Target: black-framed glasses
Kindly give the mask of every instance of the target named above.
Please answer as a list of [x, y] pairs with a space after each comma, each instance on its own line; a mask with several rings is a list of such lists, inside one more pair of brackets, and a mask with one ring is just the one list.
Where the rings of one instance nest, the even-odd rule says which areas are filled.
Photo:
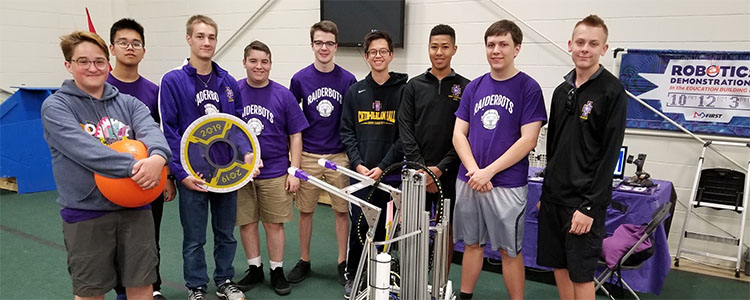
[[93, 63], [96, 68], [100, 70], [102, 70], [106, 69], [108, 65], [108, 61], [106, 59], [102, 58], [98, 58], [94, 60], [90, 60], [89, 58], [84, 57], [80, 57], [76, 59], [71, 59], [71, 62], [73, 62], [77, 63], [80, 67], [84, 69], [88, 69], [91, 65]]
[[315, 40], [312, 42], [315, 47], [320, 48], [324, 45], [330, 48], [336, 45], [337, 43], [333, 41], [327, 41]]
[[140, 41], [136, 40], [129, 42], [126, 40], [119, 40], [114, 43], [118, 46], [123, 49], [127, 49], [129, 45], [133, 47], [133, 49], [138, 50], [143, 49], [144, 44]]
[[384, 57], [391, 53], [391, 51], [387, 49], [383, 48], [381, 49], [371, 49], [367, 51], [368, 56], [373, 56], [373, 57], [379, 54]]
[[571, 88], [567, 94], [567, 100], [565, 104], [565, 108], [568, 113], [571, 114], [574, 112], [576, 99], [576, 90], [575, 88]]

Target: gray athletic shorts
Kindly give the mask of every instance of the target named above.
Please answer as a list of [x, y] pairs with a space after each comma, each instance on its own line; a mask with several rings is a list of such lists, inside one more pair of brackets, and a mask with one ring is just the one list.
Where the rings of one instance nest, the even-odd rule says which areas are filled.
[[465, 182], [459, 179], [456, 183], [456, 201], [453, 228], [453, 235], [454, 243], [463, 240], [465, 245], [472, 245], [476, 244], [485, 245], [489, 240], [492, 250], [505, 250], [509, 256], [514, 257], [521, 252], [525, 220], [525, 210], [528, 190], [527, 186], [513, 188], [495, 187], [490, 191], [483, 193], [475, 191]]
[[157, 278], [156, 267], [158, 259], [154, 234], [154, 224], [151, 209], [125, 209], [107, 213], [99, 217], [74, 223], [67, 223], [63, 221], [63, 231], [68, 261], [68, 269], [72, 282], [74, 295], [82, 297], [93, 297], [105, 294], [116, 286], [118, 282], [124, 287], [139, 287], [153, 284]]

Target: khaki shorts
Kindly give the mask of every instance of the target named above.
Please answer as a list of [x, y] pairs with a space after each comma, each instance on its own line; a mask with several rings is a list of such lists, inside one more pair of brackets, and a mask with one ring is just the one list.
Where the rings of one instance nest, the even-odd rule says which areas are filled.
[[154, 234], [154, 224], [151, 210], [135, 209], [126, 209], [107, 213], [96, 218], [73, 223], [63, 222], [63, 230], [65, 246], [67, 251], [68, 269], [72, 280], [73, 292], [78, 297], [90, 297], [104, 295], [116, 286], [118, 278], [124, 287], [139, 287], [153, 284], [157, 278], [156, 267], [158, 259]]
[[[306, 152], [302, 152], [301, 163], [301, 169], [310, 175], [317, 178], [325, 177], [324, 181], [338, 188], [343, 188], [349, 185], [349, 180], [347, 176], [337, 171], [331, 170], [321, 166], [316, 162], [321, 158], [331, 160], [339, 166], [348, 167], [349, 162], [346, 153], [328, 154], [314, 154]], [[295, 206], [300, 212], [311, 213], [315, 211], [322, 190], [310, 183], [301, 180], [300, 186], [297, 192]], [[331, 195], [331, 205], [334, 211], [342, 213], [348, 213], [348, 201], [336, 196]]]
[[239, 190], [237, 196], [237, 218], [236, 223], [238, 226], [261, 221], [265, 223], [284, 223], [293, 220], [292, 201], [292, 194], [286, 191], [285, 184], [287, 175], [283, 175], [275, 178], [263, 179], [256, 179]]

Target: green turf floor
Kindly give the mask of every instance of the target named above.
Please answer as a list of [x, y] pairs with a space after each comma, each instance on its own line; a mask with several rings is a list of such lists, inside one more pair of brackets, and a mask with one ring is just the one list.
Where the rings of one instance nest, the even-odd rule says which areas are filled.
[[[66, 265], [66, 258], [62, 235], [59, 207], [55, 202], [56, 192], [49, 192], [20, 195], [0, 190], [0, 299], [72, 299], [71, 285]], [[272, 291], [267, 275], [265, 283], [247, 292], [248, 299], [343, 299], [343, 288], [336, 281], [336, 255], [333, 215], [329, 206], [320, 205], [314, 217], [314, 228], [311, 253], [312, 259], [312, 275], [302, 283], [293, 285], [292, 294], [282, 297]], [[750, 299], [750, 284], [673, 270], [668, 276], [661, 295], [639, 294], [644, 299]], [[165, 204], [161, 233], [161, 271], [163, 279], [162, 293], [169, 299], [186, 299], [186, 292], [182, 278], [181, 233], [178, 212], [178, 201]], [[557, 293], [550, 273], [541, 273], [528, 271], [525, 292], [526, 299], [557, 299]], [[508, 299], [500, 274], [482, 271], [473, 299]], [[285, 272], [289, 271], [299, 258], [299, 247], [297, 241], [297, 226], [296, 219], [286, 225]], [[234, 264], [236, 271], [235, 280], [239, 280], [248, 266], [239, 242]], [[450, 278], [457, 287], [460, 279], [460, 265], [452, 264]], [[209, 286], [209, 299], [216, 299], [214, 286]], [[262, 255], [266, 266], [269, 257], [262, 244]], [[210, 235], [206, 247], [210, 257], [212, 246]], [[208, 257], [209, 271], [213, 270], [213, 260]], [[108, 293], [106, 299], [114, 299], [114, 293]], [[265, 237], [261, 229], [261, 241]]]

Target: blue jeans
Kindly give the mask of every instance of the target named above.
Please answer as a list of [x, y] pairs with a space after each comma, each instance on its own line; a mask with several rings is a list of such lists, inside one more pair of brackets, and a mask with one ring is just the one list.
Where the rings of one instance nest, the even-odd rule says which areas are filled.
[[234, 237], [234, 231], [236, 216], [236, 192], [227, 193], [197, 192], [188, 189], [178, 182], [180, 219], [183, 230], [183, 272], [187, 287], [193, 289], [201, 288], [206, 290], [208, 282], [207, 268], [205, 259], [204, 246], [206, 242], [206, 230], [209, 208], [211, 213], [211, 223], [214, 235], [214, 245], [213, 254], [215, 262], [215, 268], [213, 276], [214, 281], [217, 286], [228, 279], [232, 279], [234, 275], [234, 268], [232, 264], [235, 256], [237, 242]]

